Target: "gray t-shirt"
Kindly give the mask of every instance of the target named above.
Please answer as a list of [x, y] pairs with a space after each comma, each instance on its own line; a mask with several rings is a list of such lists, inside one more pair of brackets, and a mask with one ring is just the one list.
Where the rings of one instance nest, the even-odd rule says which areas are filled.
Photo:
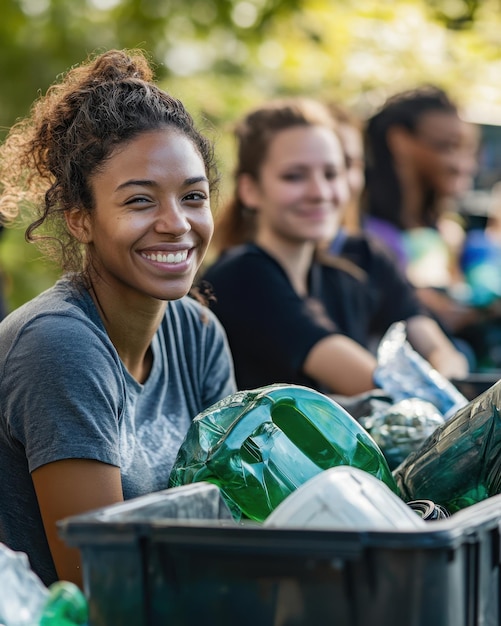
[[68, 458], [92, 459], [120, 467], [124, 497], [128, 499], [165, 488], [178, 450], [194, 417], [202, 410], [235, 391], [233, 368], [224, 330], [210, 311], [188, 296], [168, 303], [166, 314], [152, 342], [153, 362], [151, 373], [144, 384], [138, 383], [126, 370], [107, 334], [94, 304], [87, 291], [76, 289], [66, 277], [48, 290], [13, 312], [0, 323], [0, 541], [13, 549], [27, 553], [33, 569], [47, 585], [55, 581], [57, 577], [46, 539], [30, 473], [44, 464]]

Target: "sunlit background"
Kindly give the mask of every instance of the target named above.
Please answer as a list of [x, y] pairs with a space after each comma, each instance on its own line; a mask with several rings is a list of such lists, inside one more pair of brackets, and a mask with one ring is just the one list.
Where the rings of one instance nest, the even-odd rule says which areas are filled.
[[[95, 50], [141, 47], [153, 59], [160, 85], [182, 100], [215, 139], [224, 182], [232, 167], [230, 124], [249, 107], [273, 95], [304, 93], [341, 102], [366, 117], [392, 93], [427, 81], [444, 87], [460, 105], [465, 118], [484, 124], [494, 138], [501, 122], [501, 0], [3, 0], [0, 24], [0, 140], [15, 119], [26, 114], [33, 100], [60, 74]], [[14, 308], [51, 284], [57, 272], [46, 264], [32, 247], [24, 243], [22, 229], [10, 230], [0, 241], [0, 266], [7, 276], [9, 305]]]

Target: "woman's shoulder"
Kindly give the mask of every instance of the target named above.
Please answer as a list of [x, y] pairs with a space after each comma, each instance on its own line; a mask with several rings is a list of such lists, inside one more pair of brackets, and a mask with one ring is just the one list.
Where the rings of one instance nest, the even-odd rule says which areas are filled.
[[344, 241], [342, 249], [340, 253], [343, 257], [348, 258], [368, 272], [373, 268], [373, 264], [382, 261], [394, 264], [398, 263], [398, 260], [393, 252], [382, 240], [368, 232], [363, 231], [359, 233], [349, 235]]
[[54, 285], [42, 292], [20, 306], [9, 314], [6, 319], [28, 320], [35, 317], [44, 315], [63, 316], [71, 315], [85, 317], [94, 317], [93, 315], [95, 308], [92, 304], [92, 300], [87, 290], [77, 282], [68, 277], [63, 277], [57, 281]]
[[252, 243], [247, 243], [229, 248], [220, 253], [218, 257], [212, 262], [208, 266], [205, 272], [205, 275], [228, 270], [239, 267], [243, 267], [267, 259], [268, 255], [259, 247]]
[[70, 377], [73, 381], [85, 377], [96, 377], [106, 381], [106, 386], [111, 388], [116, 380], [117, 388], [121, 388], [121, 374], [122, 370], [119, 357], [101, 322], [96, 320], [88, 311], [86, 298], [80, 303], [79, 298], [58, 284], [12, 312], [0, 323], [0, 379], [7, 388], [20, 384], [18, 380], [23, 379], [28, 385], [31, 377], [36, 378], [38, 386], [48, 373], [55, 379]]
[[233, 285], [250, 287], [265, 278], [270, 279], [283, 274], [283, 270], [278, 262], [264, 250], [252, 243], [247, 243], [229, 249], [221, 253], [219, 257], [208, 266], [201, 277], [201, 283], [207, 283], [218, 288], [228, 288]]
[[316, 257], [316, 261], [322, 268], [325, 274], [334, 276], [334, 278], [345, 277], [363, 283], [367, 280], [367, 273], [363, 267], [358, 264], [355, 260], [344, 256], [344, 254], [334, 254], [326, 250], [319, 250]]
[[[30, 341], [35, 342], [40, 346], [52, 343], [60, 346], [65, 342], [78, 339], [89, 334], [100, 334], [105, 335], [105, 330], [89, 295], [84, 289], [80, 289], [68, 279], [62, 279], [53, 286], [22, 305], [7, 315], [0, 324], [0, 346], [5, 351], [22, 336], [29, 333]], [[74, 343], [72, 348], [76, 349], [78, 345]]]

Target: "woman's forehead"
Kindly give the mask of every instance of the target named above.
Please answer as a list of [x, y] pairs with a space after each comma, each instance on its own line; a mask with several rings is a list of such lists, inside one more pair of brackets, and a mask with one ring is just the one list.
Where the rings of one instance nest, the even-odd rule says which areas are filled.
[[441, 111], [437, 110], [435, 111], [430, 111], [423, 114], [416, 125], [416, 130], [419, 132], [430, 132], [442, 135], [449, 133], [459, 136], [463, 134], [463, 123], [459, 116], [454, 112]]
[[300, 158], [304, 160], [308, 160], [321, 148], [323, 153], [330, 152], [336, 155], [342, 154], [341, 141], [333, 129], [323, 126], [307, 125], [309, 126], [297, 126], [284, 129], [276, 133], [270, 142], [268, 148], [268, 158], [280, 158], [284, 160], [288, 160]]

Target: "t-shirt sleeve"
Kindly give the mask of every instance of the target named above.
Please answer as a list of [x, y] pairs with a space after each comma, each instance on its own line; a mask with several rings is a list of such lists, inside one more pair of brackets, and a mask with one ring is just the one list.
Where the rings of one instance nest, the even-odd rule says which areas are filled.
[[226, 334], [220, 322], [212, 312], [207, 311], [209, 318], [207, 326], [206, 357], [204, 360], [204, 370], [202, 374], [203, 380], [203, 406], [206, 408], [223, 398], [235, 392], [236, 388], [233, 363], [227, 339]]
[[50, 462], [71, 458], [86, 458], [120, 466], [118, 424], [123, 409], [125, 393], [117, 355], [85, 321], [67, 316], [50, 315], [36, 318], [26, 325], [16, 339], [6, 360], [2, 385], [10, 392], [6, 395], [5, 414], [12, 441], [25, 448], [30, 471]]

